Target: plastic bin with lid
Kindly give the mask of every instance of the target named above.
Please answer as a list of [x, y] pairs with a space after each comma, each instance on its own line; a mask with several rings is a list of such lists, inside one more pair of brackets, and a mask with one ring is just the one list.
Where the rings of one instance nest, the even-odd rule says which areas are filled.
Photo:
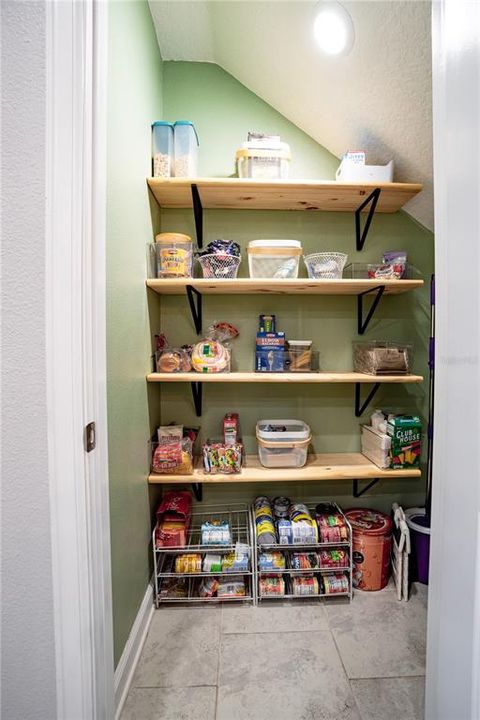
[[269, 180], [273, 180], [288, 179], [289, 175], [291, 156], [289, 146], [285, 143], [280, 143], [283, 147], [278, 149], [274, 149], [243, 147], [236, 152], [237, 169], [239, 178], [245, 178]]
[[164, 121], [157, 121], [152, 124], [152, 171], [154, 177], [170, 177], [173, 173], [174, 129], [172, 123]]
[[191, 236], [180, 233], [168, 232], [158, 234], [156, 237], [155, 247], [157, 264], [157, 277], [162, 278], [192, 277], [193, 247]]
[[263, 466], [269, 468], [299, 468], [304, 466], [307, 460], [308, 447], [311, 441], [311, 431], [309, 426], [302, 421], [293, 419], [267, 419], [257, 421], [256, 431], [259, 459]]
[[248, 250], [249, 272], [251, 278], [263, 278], [294, 279], [298, 277], [298, 272], [299, 260], [302, 254], [302, 247], [300, 241], [288, 239], [261, 239], [249, 241]]
[[197, 177], [198, 173], [198, 149], [199, 143], [197, 134], [194, 125], [191, 121], [179, 120], [174, 123], [174, 177]]

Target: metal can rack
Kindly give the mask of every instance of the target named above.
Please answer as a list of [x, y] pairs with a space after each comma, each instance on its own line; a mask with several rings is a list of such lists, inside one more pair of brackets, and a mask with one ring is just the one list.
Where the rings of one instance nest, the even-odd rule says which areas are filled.
[[[166, 546], [156, 547], [156, 527], [153, 532], [152, 539], [154, 570], [155, 604], [157, 608], [164, 604], [181, 603], [251, 602], [256, 604], [256, 589], [252, 518], [248, 505], [238, 503], [227, 506], [211, 505], [202, 506], [201, 511], [193, 510], [191, 517], [191, 522], [186, 546]], [[221, 555], [235, 552], [239, 544], [248, 552], [248, 571], [196, 572], [175, 573], [175, 558], [180, 555], [193, 553], [202, 555], [202, 569], [205, 556], [214, 554]], [[198, 590], [203, 578], [218, 578], [226, 579], [234, 577], [243, 577], [245, 585], [245, 595], [234, 597], [199, 597]], [[231, 545], [202, 544], [201, 526], [204, 522], [213, 520], [228, 521], [231, 535]], [[166, 580], [185, 578], [187, 587], [186, 597], [165, 597], [161, 590]]]
[[[290, 544], [282, 544], [278, 543], [258, 546], [255, 525], [255, 517], [254, 506], [251, 507], [251, 521], [255, 538], [254, 545], [255, 583], [258, 603], [280, 600], [310, 600], [340, 597], [348, 597], [350, 601], [353, 596], [352, 534], [351, 525], [340, 508], [336, 503], [332, 503], [336, 509], [344, 518], [348, 533], [348, 540], [341, 542], [323, 542], [302, 544], [298, 543]], [[293, 576], [324, 575], [328, 573], [344, 573], [348, 578], [348, 592], [326, 593], [299, 595], [292, 593], [292, 580]], [[293, 553], [301, 552], [310, 553], [318, 553], [319, 551], [337, 549], [347, 550], [349, 561], [347, 566], [338, 568], [324, 567], [305, 569], [291, 568], [291, 557]], [[281, 551], [286, 557], [286, 568], [273, 570], [260, 570], [258, 562], [259, 552]], [[285, 582], [285, 594], [273, 595], [260, 595], [260, 580], [262, 576], [278, 576], [282, 576]], [[321, 500], [304, 502], [310, 512], [315, 516], [315, 507]]]

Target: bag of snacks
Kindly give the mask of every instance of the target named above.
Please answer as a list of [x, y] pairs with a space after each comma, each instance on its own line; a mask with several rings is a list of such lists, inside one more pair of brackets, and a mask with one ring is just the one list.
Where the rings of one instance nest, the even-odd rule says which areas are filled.
[[186, 545], [187, 537], [191, 519], [191, 510], [192, 498], [188, 491], [172, 491], [166, 493], [159, 506], [156, 513], [157, 523], [155, 538], [157, 547], [172, 546], [182, 546]]
[[160, 426], [157, 431], [158, 439], [158, 443], [154, 449], [152, 460], [152, 472], [162, 474], [193, 474], [193, 447], [198, 431], [192, 428], [187, 429], [182, 426], [169, 425], [171, 426]]
[[220, 581], [217, 590], [217, 597], [229, 598], [244, 597], [246, 594], [245, 583], [243, 577], [239, 576], [233, 576], [230, 578], [225, 578]]

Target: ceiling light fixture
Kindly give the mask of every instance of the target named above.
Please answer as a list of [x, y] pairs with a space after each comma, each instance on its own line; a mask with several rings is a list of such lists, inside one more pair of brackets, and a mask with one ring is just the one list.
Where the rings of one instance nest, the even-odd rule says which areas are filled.
[[347, 55], [353, 47], [355, 36], [353, 22], [351, 17], [345, 8], [338, 2], [324, 0], [317, 6], [313, 28], [314, 36], [318, 45], [323, 52], [330, 55]]

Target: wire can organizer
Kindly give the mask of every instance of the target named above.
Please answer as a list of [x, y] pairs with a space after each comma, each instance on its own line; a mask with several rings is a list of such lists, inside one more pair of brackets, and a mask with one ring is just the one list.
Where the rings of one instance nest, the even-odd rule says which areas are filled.
[[204, 278], [235, 279], [241, 262], [241, 256], [237, 256], [217, 253], [215, 254], [207, 254], [196, 257], [201, 267]]
[[304, 256], [304, 262], [310, 279], [338, 279], [342, 278], [344, 268], [348, 258], [347, 254], [335, 252], [323, 252], [321, 253], [314, 253]]

